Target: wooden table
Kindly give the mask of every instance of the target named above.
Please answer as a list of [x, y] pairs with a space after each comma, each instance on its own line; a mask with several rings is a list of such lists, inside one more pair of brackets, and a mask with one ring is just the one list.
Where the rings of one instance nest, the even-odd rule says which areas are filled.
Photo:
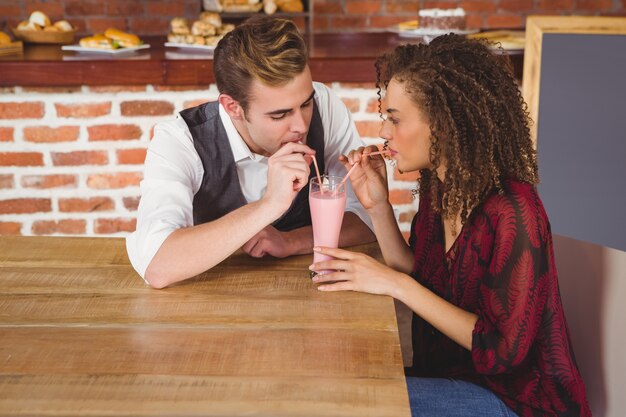
[[[122, 238], [0, 237], [0, 416], [34, 415], [187, 416], [410, 416], [393, 300], [387, 297], [355, 293], [322, 293], [316, 290], [306, 270], [312, 256], [256, 260], [237, 253], [220, 265], [192, 280], [163, 290], [153, 290], [146, 286], [129, 264]], [[374, 255], [379, 252], [375, 245], [356, 248]]]

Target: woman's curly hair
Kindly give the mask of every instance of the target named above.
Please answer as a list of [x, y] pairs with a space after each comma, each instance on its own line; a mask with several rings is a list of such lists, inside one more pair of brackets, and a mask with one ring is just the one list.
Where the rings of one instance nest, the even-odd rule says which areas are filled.
[[[420, 170], [419, 195], [430, 194], [434, 210], [442, 212], [444, 218], [455, 218], [460, 212], [462, 224], [466, 222], [470, 212], [493, 190], [502, 192], [504, 179], [510, 178], [532, 184], [538, 183], [538, 171], [535, 151], [530, 134], [527, 108], [512, 72], [510, 62], [505, 55], [494, 53], [485, 42], [450, 34], [435, 38], [430, 44], [403, 45], [380, 57], [376, 63], [379, 109], [382, 118], [382, 92], [393, 78], [402, 83], [407, 93], [424, 113], [430, 125], [431, 143], [430, 158], [433, 168]], [[436, 170], [445, 160], [446, 172], [442, 188], [438, 186]]]

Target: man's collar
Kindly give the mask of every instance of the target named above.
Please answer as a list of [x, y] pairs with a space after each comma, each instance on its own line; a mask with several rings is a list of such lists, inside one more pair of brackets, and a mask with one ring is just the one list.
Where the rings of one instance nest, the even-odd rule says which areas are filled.
[[223, 107], [220, 102], [219, 107], [219, 115], [226, 132], [233, 153], [234, 161], [238, 162], [247, 158], [254, 160], [258, 159], [259, 155], [254, 154], [249, 148], [235, 127], [231, 119]]

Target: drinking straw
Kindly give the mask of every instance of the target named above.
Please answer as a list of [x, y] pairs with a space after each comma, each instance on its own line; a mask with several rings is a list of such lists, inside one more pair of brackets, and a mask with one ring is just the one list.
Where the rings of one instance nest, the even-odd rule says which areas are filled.
[[322, 181], [318, 165], [316, 159], [315, 154], [312, 159], [313, 159], [313, 163], [315, 168], [316, 173], [320, 189], [320, 193], [323, 194], [324, 194]]
[[[356, 162], [350, 169], [338, 185], [335, 190], [334, 194], [336, 194], [341, 187], [347, 180], [354, 169], [358, 166], [360, 162]], [[372, 152], [372, 153], [361, 155], [364, 156], [369, 156], [376, 155], [389, 154], [392, 152], [388, 150], [384, 150], [382, 151]]]

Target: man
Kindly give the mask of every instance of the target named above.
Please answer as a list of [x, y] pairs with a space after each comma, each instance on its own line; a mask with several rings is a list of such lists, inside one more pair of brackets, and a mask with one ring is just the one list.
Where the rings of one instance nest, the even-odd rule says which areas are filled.
[[[306, 46], [293, 21], [264, 17], [253, 17], [222, 38], [215, 51], [213, 69], [220, 94], [217, 102], [210, 102], [181, 112], [176, 120], [157, 124], [147, 155], [136, 231], [127, 238], [127, 249], [132, 265], [151, 287], [160, 288], [194, 276], [213, 267], [240, 248], [253, 257], [271, 256], [280, 257], [311, 252], [313, 243], [308, 202], [308, 181], [313, 174], [309, 166], [315, 157], [321, 171], [344, 176], [346, 171], [339, 161], [339, 156], [363, 145], [345, 105], [322, 84], [313, 83], [307, 63]], [[339, 244], [344, 246], [374, 241], [369, 218], [350, 188]]]

